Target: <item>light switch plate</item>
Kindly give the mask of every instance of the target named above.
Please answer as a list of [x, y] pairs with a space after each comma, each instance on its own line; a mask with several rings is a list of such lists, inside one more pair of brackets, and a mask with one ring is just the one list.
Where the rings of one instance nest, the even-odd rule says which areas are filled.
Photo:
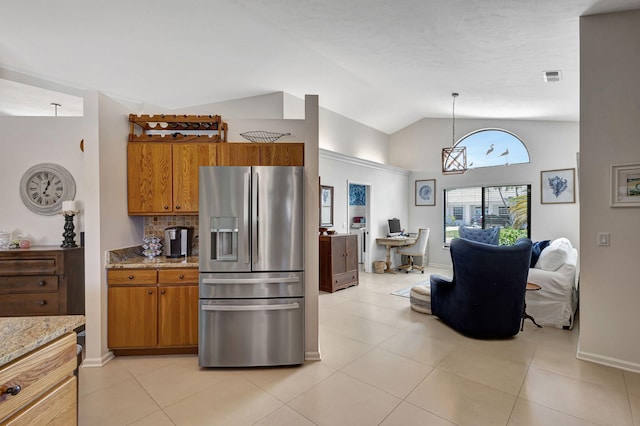
[[598, 245], [601, 246], [609, 246], [610, 237], [610, 233], [606, 233], [602, 232], [604, 233], [598, 233], [597, 235]]

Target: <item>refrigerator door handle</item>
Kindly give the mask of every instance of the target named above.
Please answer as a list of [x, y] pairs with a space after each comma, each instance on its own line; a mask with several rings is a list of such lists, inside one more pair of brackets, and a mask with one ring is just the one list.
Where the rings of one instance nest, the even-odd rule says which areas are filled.
[[250, 186], [250, 173], [244, 173], [244, 193], [243, 218], [244, 240], [244, 254], [245, 264], [248, 264], [250, 262], [249, 249], [249, 233], [248, 229], [249, 221], [249, 203], [251, 195], [249, 188]]
[[259, 173], [255, 171], [256, 196], [257, 194], [255, 203], [256, 207], [256, 221], [255, 219], [256, 224], [255, 243], [254, 251], [253, 255], [254, 263], [258, 263], [260, 250], [259, 244], [260, 236], [260, 190]]
[[296, 283], [300, 282], [300, 277], [283, 277], [281, 278], [202, 278], [202, 284], [234, 284], [232, 285], [241, 284], [259, 284], [263, 283], [266, 284], [289, 283]]
[[201, 309], [204, 311], [270, 311], [283, 310], [300, 309], [300, 306], [298, 302], [285, 304], [263, 305], [202, 305]]

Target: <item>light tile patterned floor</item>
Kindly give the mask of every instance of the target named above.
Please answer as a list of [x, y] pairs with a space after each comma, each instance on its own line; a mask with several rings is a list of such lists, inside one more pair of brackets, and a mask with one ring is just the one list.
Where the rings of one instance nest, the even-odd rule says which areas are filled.
[[528, 322], [517, 338], [501, 341], [485, 341], [466, 338], [447, 327], [436, 318], [409, 310], [409, 299], [391, 295], [391, 291], [428, 279], [430, 273], [449, 274], [445, 271], [430, 268], [423, 274], [362, 274], [359, 286], [320, 296], [320, 347], [323, 360], [298, 367], [243, 369], [198, 369], [196, 356], [117, 357], [102, 368], [82, 368], [80, 375], [80, 424], [88, 426], [103, 425], [381, 425], [506, 425], [510, 426], [549, 425], [640, 425], [640, 375], [575, 359], [580, 324], [570, 331], [546, 327], [540, 330]]

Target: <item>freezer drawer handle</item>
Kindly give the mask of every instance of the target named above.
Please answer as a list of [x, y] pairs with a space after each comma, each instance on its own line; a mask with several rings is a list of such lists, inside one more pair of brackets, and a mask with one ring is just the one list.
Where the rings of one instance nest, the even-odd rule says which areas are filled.
[[282, 278], [229, 278], [225, 279], [219, 278], [203, 278], [202, 281], [203, 284], [258, 284], [263, 283], [267, 284], [282, 283], [295, 283], [300, 282], [300, 277], [284, 277]]
[[203, 311], [268, 311], [281, 310], [298, 309], [301, 307], [297, 301], [293, 303], [284, 304], [268, 305], [203, 305], [202, 308]]

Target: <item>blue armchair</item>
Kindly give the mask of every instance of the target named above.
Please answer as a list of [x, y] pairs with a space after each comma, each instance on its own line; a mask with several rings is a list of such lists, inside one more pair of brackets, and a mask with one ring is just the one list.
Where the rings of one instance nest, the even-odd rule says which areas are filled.
[[456, 237], [451, 243], [450, 250], [453, 263], [453, 278], [447, 278], [437, 275], [431, 275], [430, 280], [432, 313], [452, 328], [470, 337], [479, 338], [504, 338], [514, 336], [518, 333], [523, 312], [526, 286], [532, 249], [532, 242], [526, 238], [521, 238], [513, 246], [496, 246]]
[[462, 224], [459, 228], [459, 237], [465, 239], [484, 243], [494, 245], [498, 245], [500, 232], [500, 227], [498, 226], [491, 228], [486, 229], [465, 227]]

